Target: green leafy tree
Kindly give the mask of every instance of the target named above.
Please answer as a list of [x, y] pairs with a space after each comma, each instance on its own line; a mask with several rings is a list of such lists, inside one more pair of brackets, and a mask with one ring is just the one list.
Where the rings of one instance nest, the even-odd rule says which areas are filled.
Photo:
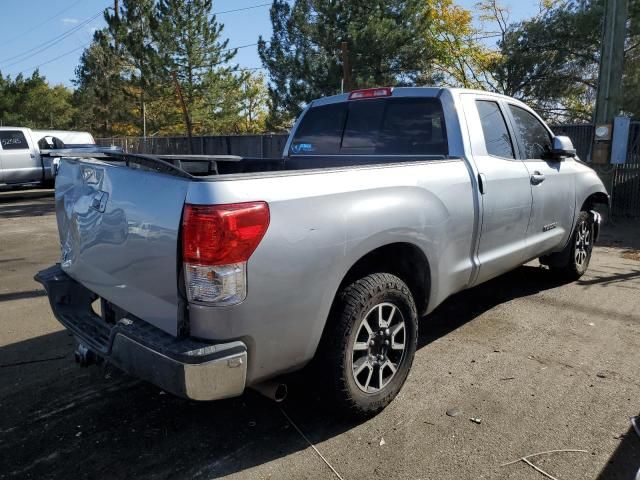
[[530, 104], [549, 119], [586, 121], [590, 119], [597, 82], [602, 13], [602, 2], [593, 2], [587, 9], [573, 2], [560, 2], [543, 9], [541, 14], [529, 20], [508, 26], [494, 2], [488, 2], [484, 11], [493, 11], [501, 32], [501, 39], [499, 43], [499, 54], [491, 66], [495, 89], [504, 94], [518, 98]]
[[71, 128], [74, 110], [71, 102], [72, 92], [62, 85], [51, 86], [37, 69], [28, 78], [20, 74], [13, 80], [9, 77], [0, 76], [0, 121], [2, 125], [10, 125], [37, 128]]
[[268, 100], [268, 92], [265, 80], [262, 75], [254, 75], [244, 71], [241, 77], [240, 103], [241, 109], [241, 117], [242, 121], [239, 133], [260, 133], [265, 131]]
[[472, 13], [468, 10], [458, 5], [454, 4], [453, 0], [425, 0], [425, 11], [428, 27], [424, 32], [425, 42], [431, 46], [432, 56], [423, 61], [422, 68], [418, 83], [424, 84], [433, 81], [445, 85], [468, 88], [487, 88], [491, 81], [490, 65], [495, 61], [497, 54], [478, 40], [493, 35], [482, 31], [474, 25]]
[[[576, 121], [591, 122], [593, 113], [598, 80], [601, 45], [602, 23], [604, 16], [604, 0], [581, 2], [562, 0], [547, 0], [540, 3], [539, 13], [531, 19], [517, 23], [509, 23], [508, 11], [495, 0], [485, 0], [479, 4], [482, 20], [489, 23], [499, 38], [498, 49], [488, 66], [489, 74], [486, 88], [519, 98], [530, 104], [551, 121]], [[640, 1], [629, 0], [629, 18], [625, 51], [625, 64], [623, 78], [623, 113], [640, 116], [640, 102], [636, 93], [640, 82]]]
[[226, 76], [212, 75], [207, 86], [206, 108], [208, 112], [206, 130], [213, 133], [221, 132], [239, 134], [264, 132], [267, 109], [268, 95], [264, 78], [260, 75], [254, 75], [247, 71], [242, 71], [231, 77]]

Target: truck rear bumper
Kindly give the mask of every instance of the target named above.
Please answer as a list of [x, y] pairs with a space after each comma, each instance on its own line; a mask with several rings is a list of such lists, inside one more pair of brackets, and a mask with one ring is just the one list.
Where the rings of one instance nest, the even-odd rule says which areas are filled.
[[189, 338], [176, 338], [135, 317], [124, 317], [114, 324], [108, 323], [93, 311], [92, 303], [99, 297], [66, 274], [57, 264], [38, 273], [34, 278], [45, 287], [55, 317], [82, 343], [98, 355], [126, 372], [152, 383], [176, 395], [195, 400], [212, 400], [238, 396], [244, 391], [246, 381], [247, 359], [247, 348], [243, 342], [237, 341], [221, 344], [212, 344]]

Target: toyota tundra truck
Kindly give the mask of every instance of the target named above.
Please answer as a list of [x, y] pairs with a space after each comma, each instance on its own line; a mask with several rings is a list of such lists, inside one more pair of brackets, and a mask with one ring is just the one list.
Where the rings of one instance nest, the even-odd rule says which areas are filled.
[[59, 263], [35, 275], [46, 289], [54, 315], [77, 339], [80, 359], [102, 359], [171, 393], [196, 400], [212, 400], [241, 395], [248, 386], [281, 395], [284, 391], [270, 387], [283, 375], [303, 368], [314, 359], [338, 405], [358, 415], [373, 415], [391, 402], [404, 384], [416, 351], [419, 318], [430, 313], [450, 295], [479, 284], [537, 258], [554, 274], [573, 281], [586, 272], [602, 220], [595, 207], [608, 206], [609, 196], [595, 172], [578, 158], [569, 138], [556, 135], [534, 111], [513, 98], [480, 91], [444, 88], [370, 88], [311, 101], [292, 128], [282, 159], [201, 156], [157, 156], [107, 152], [62, 158], [56, 179], [55, 200], [61, 252]]

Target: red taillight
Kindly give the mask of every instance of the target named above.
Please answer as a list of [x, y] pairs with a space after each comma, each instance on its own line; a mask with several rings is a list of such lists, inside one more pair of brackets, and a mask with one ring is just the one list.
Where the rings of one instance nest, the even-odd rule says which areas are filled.
[[183, 231], [182, 245], [183, 261], [186, 263], [202, 265], [225, 265], [247, 261], [258, 245], [265, 233], [269, 224], [269, 209], [266, 202], [249, 202], [223, 205], [185, 205], [182, 225]]
[[372, 88], [352, 91], [349, 95], [349, 100], [365, 99], [382, 97], [391, 96], [392, 92], [392, 87], [381, 87], [379, 88]]

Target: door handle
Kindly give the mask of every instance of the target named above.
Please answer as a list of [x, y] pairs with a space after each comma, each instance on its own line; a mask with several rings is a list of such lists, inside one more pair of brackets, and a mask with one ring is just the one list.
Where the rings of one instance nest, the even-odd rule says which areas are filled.
[[539, 171], [534, 171], [534, 172], [530, 177], [530, 183], [533, 185], [537, 185], [541, 183], [545, 180], [545, 175], [540, 173]]
[[486, 179], [485, 174], [479, 172], [478, 177], [478, 184], [480, 192], [483, 196], [486, 192]]

